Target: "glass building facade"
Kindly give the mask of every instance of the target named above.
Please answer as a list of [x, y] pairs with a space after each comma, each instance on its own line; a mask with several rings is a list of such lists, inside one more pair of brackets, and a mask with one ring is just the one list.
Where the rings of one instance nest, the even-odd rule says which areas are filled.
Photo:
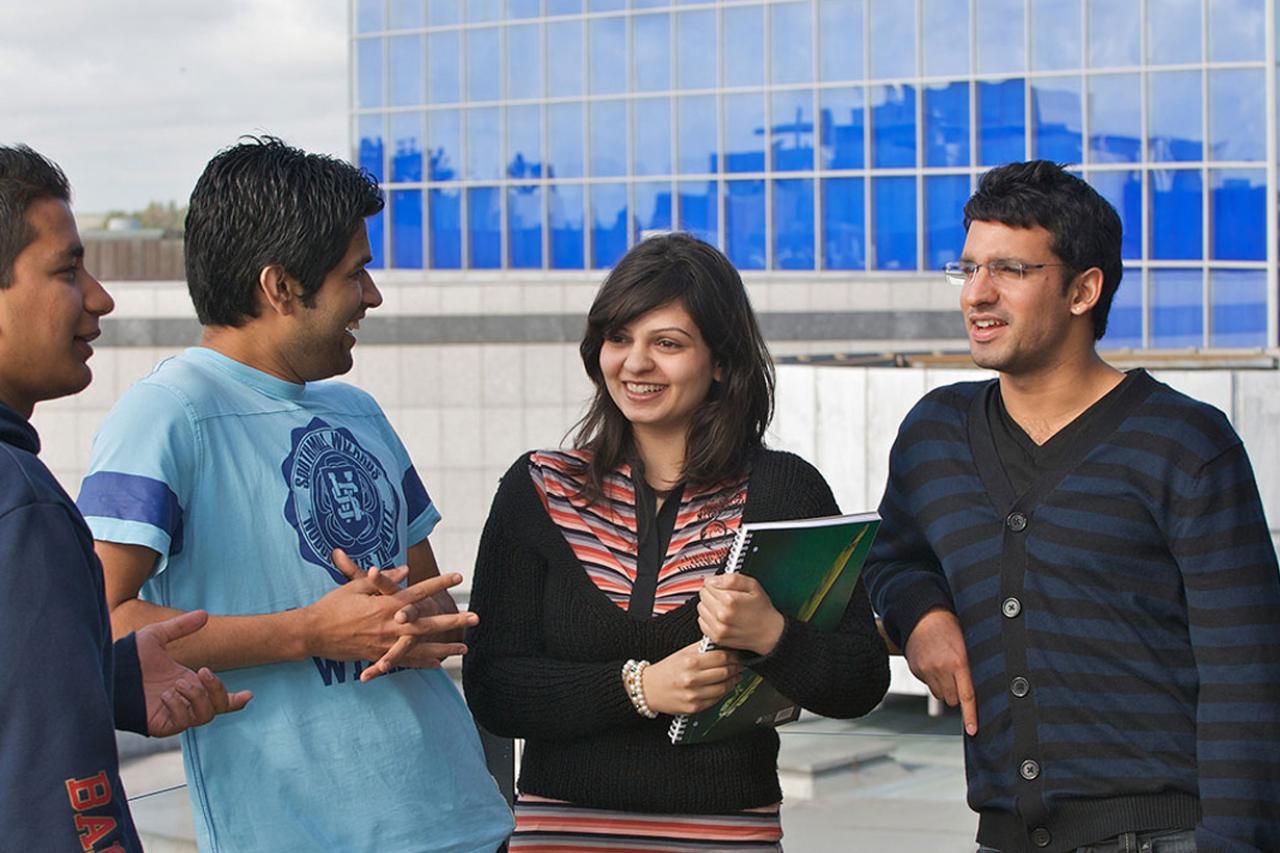
[[1224, 348], [1276, 346], [1276, 0], [714, 0], [351, 0], [352, 158], [383, 182], [388, 205], [370, 228], [378, 265], [406, 269], [578, 270], [607, 268], [646, 233], [680, 228], [720, 246], [740, 269], [907, 280], [956, 258], [964, 242], [961, 208], [983, 170], [1011, 160], [1046, 158], [1070, 164], [1116, 206], [1124, 221], [1125, 280], [1112, 311], [1107, 346]]

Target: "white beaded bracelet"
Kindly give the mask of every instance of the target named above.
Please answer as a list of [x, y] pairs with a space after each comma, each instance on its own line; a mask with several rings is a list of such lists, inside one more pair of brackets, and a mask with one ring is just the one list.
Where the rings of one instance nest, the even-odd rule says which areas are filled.
[[624, 686], [633, 705], [639, 714], [649, 719], [655, 719], [659, 714], [649, 707], [644, 696], [642, 677], [645, 668], [649, 665], [649, 661], [630, 659], [624, 665], [622, 671]]

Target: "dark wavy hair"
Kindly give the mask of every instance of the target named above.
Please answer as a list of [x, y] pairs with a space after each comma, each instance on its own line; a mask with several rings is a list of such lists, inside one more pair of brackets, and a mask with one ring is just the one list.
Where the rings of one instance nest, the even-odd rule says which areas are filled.
[[70, 203], [70, 188], [68, 180], [59, 166], [26, 145], [0, 146], [0, 289], [12, 285], [13, 266], [18, 256], [37, 236], [34, 228], [26, 218], [27, 209], [35, 202], [44, 199], [54, 199]]
[[239, 326], [258, 313], [256, 293], [262, 268], [277, 263], [301, 283], [303, 304], [310, 307], [327, 274], [342, 260], [360, 223], [384, 207], [377, 183], [369, 174], [344, 161], [291, 147], [276, 137], [245, 137], [236, 145], [220, 151], [209, 162], [192, 192], [185, 227], [185, 265], [189, 291], [201, 325]]
[[683, 473], [685, 482], [693, 488], [710, 487], [743, 473], [752, 452], [763, 444], [764, 434], [773, 412], [775, 378], [773, 364], [739, 274], [725, 256], [715, 248], [685, 233], [675, 233], [648, 238], [631, 249], [610, 272], [591, 306], [580, 351], [585, 369], [595, 386], [595, 394], [584, 417], [577, 423], [574, 446], [591, 452], [585, 493], [593, 500], [601, 496], [606, 476], [627, 461], [642, 474], [643, 466], [636, 453], [631, 426], [609, 395], [599, 362], [605, 339], [647, 312], [673, 302], [681, 303], [695, 322], [722, 376], [692, 415]]
[[1042, 227], [1051, 234], [1051, 250], [1068, 268], [1063, 284], [1064, 290], [1074, 275], [1097, 266], [1103, 273], [1103, 286], [1098, 300], [1090, 313], [1095, 341], [1105, 334], [1110, 308], [1123, 274], [1121, 255], [1122, 222], [1114, 207], [1083, 180], [1067, 172], [1063, 165], [1044, 160], [1009, 163], [990, 170], [981, 177], [977, 190], [964, 207], [964, 225], [966, 232], [973, 221], [997, 222], [1015, 228]]

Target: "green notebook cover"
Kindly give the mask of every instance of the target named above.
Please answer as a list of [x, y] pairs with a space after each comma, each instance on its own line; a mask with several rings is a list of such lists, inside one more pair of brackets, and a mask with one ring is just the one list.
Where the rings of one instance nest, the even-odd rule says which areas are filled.
[[[840, 623], [881, 520], [876, 513], [741, 525], [728, 558], [726, 571], [739, 571], [757, 579], [781, 614], [830, 630]], [[759, 726], [775, 726], [798, 719], [800, 708], [748, 668], [736, 686], [715, 705], [695, 714], [676, 716], [668, 732], [673, 743], [684, 745], [724, 739]], [[704, 637], [704, 649], [713, 645]]]

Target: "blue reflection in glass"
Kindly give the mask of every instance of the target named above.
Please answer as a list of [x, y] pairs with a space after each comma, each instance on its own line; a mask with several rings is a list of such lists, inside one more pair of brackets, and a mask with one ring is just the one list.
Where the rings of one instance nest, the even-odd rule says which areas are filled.
[[718, 188], [715, 180], [704, 182], [682, 182], [678, 184], [679, 204], [679, 228], [714, 246], [719, 246], [718, 227]]
[[1202, 25], [1201, 12], [1203, 0], [1147, 0], [1148, 53], [1149, 61], [1154, 64], [1197, 63], [1202, 60]]
[[590, 11], [595, 12], [618, 11], [625, 8], [625, 0], [589, 0], [588, 6]]
[[872, 179], [872, 203], [873, 225], [872, 232], [875, 250], [875, 268], [882, 270], [913, 270], [917, 269], [916, 248], [916, 185], [914, 177], [884, 177]]
[[[1090, 184], [1115, 208], [1121, 219], [1123, 231], [1121, 252], [1124, 259], [1142, 259], [1142, 231], [1143, 219], [1141, 173], [1136, 171], [1093, 171], [1089, 177]], [[1197, 210], [1196, 221], [1200, 218]]]
[[912, 167], [916, 165], [915, 100], [915, 86], [900, 85], [875, 86], [870, 89], [872, 137], [872, 159], [874, 167]]
[[808, 2], [775, 5], [771, 6], [772, 22], [772, 71], [771, 82], [775, 84], [806, 83], [813, 81], [812, 53], [807, 47], [813, 43], [813, 28], [812, 5]]
[[516, 180], [542, 177], [542, 107], [538, 105], [526, 105], [507, 107], [507, 158], [506, 175]]
[[978, 113], [978, 152], [980, 165], [996, 165], [1025, 159], [1026, 130], [1025, 125], [1025, 86], [1022, 78], [1000, 81], [980, 81], [977, 85]]
[[677, 169], [682, 174], [713, 173], [717, 171], [716, 138], [716, 102], [714, 96], [693, 96], [677, 98]]
[[423, 265], [423, 207], [422, 190], [395, 190], [390, 193], [391, 231], [391, 265], [396, 268], [407, 269], [421, 269]]
[[499, 109], [495, 107], [472, 109], [467, 111], [467, 178], [474, 180], [499, 179], [503, 173], [501, 146], [501, 134], [499, 120]]
[[547, 4], [546, 14], [550, 16], [560, 15], [579, 14], [582, 10], [582, 0], [547, 0]]
[[1209, 16], [1209, 45], [1210, 61], [1262, 61], [1265, 57], [1266, 28], [1265, 23], [1265, 0], [1214, 0], [1208, 4]]
[[673, 220], [673, 202], [672, 185], [668, 182], [636, 182], [634, 186], [633, 241], [638, 242], [648, 236], [658, 233], [672, 230]]
[[389, 68], [390, 102], [392, 106], [410, 106], [424, 103], [425, 90], [425, 61], [422, 36], [417, 34], [408, 36], [397, 36], [389, 39]]
[[583, 22], [576, 20], [547, 24], [547, 43], [550, 48], [547, 52], [548, 94], [553, 97], [582, 95], [584, 90]]
[[814, 166], [814, 150], [813, 91], [807, 89], [776, 92], [772, 95], [772, 120], [770, 141], [773, 169], [780, 171], [812, 170]]
[[866, 268], [866, 237], [864, 203], [864, 178], [830, 178], [822, 180], [822, 240], [824, 269], [861, 270]]
[[430, 214], [430, 266], [434, 269], [458, 269], [462, 267], [461, 231], [461, 190], [454, 188], [434, 188], [428, 191], [428, 202]]
[[501, 190], [497, 187], [472, 187], [467, 189], [468, 253], [468, 267], [475, 269], [493, 269], [501, 267]]
[[460, 44], [458, 31], [433, 33], [428, 36], [429, 102], [434, 104], [458, 103], [461, 99]]
[[385, 30], [385, 20], [383, 0], [359, 0], [356, 16], [356, 29], [358, 33], [367, 33]]
[[1203, 281], [1201, 269], [1152, 269], [1151, 274], [1151, 346], [1158, 348], [1174, 348], [1201, 347], [1203, 340]]
[[571, 178], [581, 177], [585, 174], [584, 129], [583, 105], [579, 103], [557, 103], [548, 105], [549, 139], [548, 166], [548, 177]]
[[429, 24], [435, 26], [456, 24], [461, 22], [461, 0], [429, 0], [428, 11]]
[[724, 165], [727, 172], [752, 172], [765, 170], [764, 144], [765, 124], [764, 97], [759, 93], [728, 95], [724, 96]]
[[426, 23], [426, 0], [391, 0], [390, 7], [390, 29], [411, 29], [424, 27]]
[[456, 110], [432, 111], [428, 117], [429, 181], [446, 181], [458, 178], [462, 164], [461, 113]]
[[959, 259], [965, 239], [963, 223], [963, 208], [970, 195], [968, 175], [946, 175], [942, 176], [926, 176], [925, 181], [925, 265], [927, 269], [940, 270], [946, 263]]
[[1266, 178], [1264, 170], [1214, 170], [1210, 171], [1211, 204], [1210, 241], [1211, 257], [1216, 260], [1266, 260]]
[[773, 180], [772, 212], [773, 216], [773, 268], [785, 270], [813, 270], [815, 265], [814, 204], [814, 180], [806, 179]]
[[540, 0], [506, 0], [506, 16], [507, 20], [538, 17], [540, 13]]
[[710, 10], [680, 12], [677, 17], [677, 71], [679, 88], [687, 89], [714, 88], [717, 84], [718, 53], [716, 35], [715, 12]]
[[607, 268], [616, 263], [627, 250], [628, 222], [627, 188], [625, 184], [595, 184], [590, 187], [592, 268]]
[[1266, 345], [1267, 291], [1265, 270], [1226, 270], [1216, 269], [1210, 271], [1211, 305], [1211, 324], [1210, 329], [1211, 345], [1215, 347], [1262, 347]]
[[358, 165], [369, 172], [377, 181], [382, 182], [384, 178], [384, 146], [383, 115], [361, 115], [358, 120]]
[[367, 266], [372, 269], [380, 269], [385, 267], [384, 239], [386, 210], [384, 209], [376, 214], [366, 218], [367, 235], [370, 242], [372, 260]]
[[471, 101], [498, 100], [501, 96], [499, 37], [499, 30], [494, 27], [467, 30], [467, 98]]
[[390, 135], [393, 147], [390, 166], [391, 182], [412, 182], [421, 181], [423, 176], [423, 152], [425, 140], [423, 114], [418, 112], [390, 114]]
[[1083, 159], [1081, 80], [1077, 77], [1033, 78], [1031, 95], [1032, 145], [1034, 157], [1066, 163], [1080, 163]]
[[1031, 0], [1031, 39], [1032, 67], [1036, 70], [1062, 70], [1079, 68], [1083, 65], [1082, 46], [1080, 0]]
[[1148, 74], [1148, 158], [1157, 161], [1200, 161], [1204, 154], [1204, 137], [1201, 108], [1202, 80], [1201, 71], [1174, 71], [1170, 72], [1153, 72]]
[[942, 75], [964, 75], [970, 73], [970, 45], [968, 4], [955, 2], [955, 0], [924, 0], [923, 13], [923, 50], [924, 72], [925, 76]]
[[819, 0], [819, 20], [820, 78], [824, 81], [851, 81], [864, 79], [864, 0]]
[[589, 26], [589, 79], [590, 91], [594, 94], [611, 94], [622, 93], [627, 90], [627, 66], [626, 19], [622, 17], [591, 19]]
[[759, 180], [725, 181], [725, 225], [726, 255], [738, 270], [753, 270], [764, 269], [766, 264], [765, 191], [764, 181]]
[[1199, 260], [1202, 256], [1202, 181], [1200, 170], [1153, 170], [1150, 174], [1151, 234], [1151, 258], [1161, 260]]
[[631, 8], [636, 9], [642, 9], [662, 7], [672, 5], [671, 0], [631, 0]]
[[821, 143], [821, 167], [828, 169], [849, 169], [862, 168], [864, 164], [865, 108], [865, 96], [862, 87], [843, 89], [820, 89]]
[[465, 0], [466, 14], [466, 20], [470, 23], [492, 21], [498, 20], [500, 16], [501, 0]]
[[627, 132], [627, 103], [622, 100], [590, 102], [589, 152], [590, 174], [594, 176], [620, 176], [626, 174]]
[[723, 9], [723, 39], [721, 49], [724, 60], [725, 85], [730, 86], [758, 85], [764, 82], [763, 73], [764, 39], [763, 14], [762, 6], [728, 6]]
[[1025, 9], [1023, 0], [977, 0], [976, 7], [977, 59], [977, 69], [979, 73], [1023, 72], [1027, 66], [1025, 51], [1024, 20]]
[[672, 173], [672, 153], [671, 102], [668, 97], [638, 99], [633, 102], [633, 150], [634, 154], [633, 175], [666, 175]]
[[914, 77], [916, 73], [916, 35], [915, 4], [900, 3], [889, 0], [871, 0], [867, 9], [870, 47], [870, 67], [872, 79]]
[[637, 15], [632, 19], [634, 46], [633, 56], [635, 89], [639, 91], [658, 91], [671, 89], [671, 17], [668, 13]]
[[542, 97], [542, 29], [540, 25], [533, 24], [508, 27], [507, 32], [507, 99], [529, 99]]
[[383, 92], [383, 41], [380, 37], [371, 39], [362, 39], [357, 41], [358, 82], [357, 89], [357, 106], [364, 108], [383, 106], [384, 101]]
[[970, 161], [969, 85], [966, 81], [953, 83], [928, 85], [924, 91], [924, 138], [926, 166], [968, 166]]
[[1090, 135], [1089, 140], [1089, 159], [1095, 163], [1133, 162], [1141, 160], [1141, 112], [1140, 79], [1138, 74], [1094, 75], [1088, 78], [1089, 94], [1088, 102]]
[[1114, 295], [1108, 315], [1106, 332], [1101, 341], [1101, 346], [1107, 348], [1140, 348], [1143, 344], [1142, 334], [1143, 314], [1143, 271], [1137, 268], [1125, 268], [1121, 281]]
[[1265, 73], [1263, 69], [1222, 69], [1209, 71], [1210, 160], [1266, 160], [1266, 138]]
[[513, 185], [507, 191], [508, 241], [508, 267], [522, 269], [538, 269], [542, 267], [542, 196], [541, 187], [534, 185]]
[[554, 269], [581, 269], [585, 266], [584, 237], [585, 232], [584, 219], [585, 194], [583, 186], [576, 184], [552, 184], [549, 191], [550, 266]]
[[1141, 30], [1140, 5], [1132, 0], [1088, 0], [1089, 30], [1089, 65], [1094, 68], [1140, 65], [1140, 38]]

